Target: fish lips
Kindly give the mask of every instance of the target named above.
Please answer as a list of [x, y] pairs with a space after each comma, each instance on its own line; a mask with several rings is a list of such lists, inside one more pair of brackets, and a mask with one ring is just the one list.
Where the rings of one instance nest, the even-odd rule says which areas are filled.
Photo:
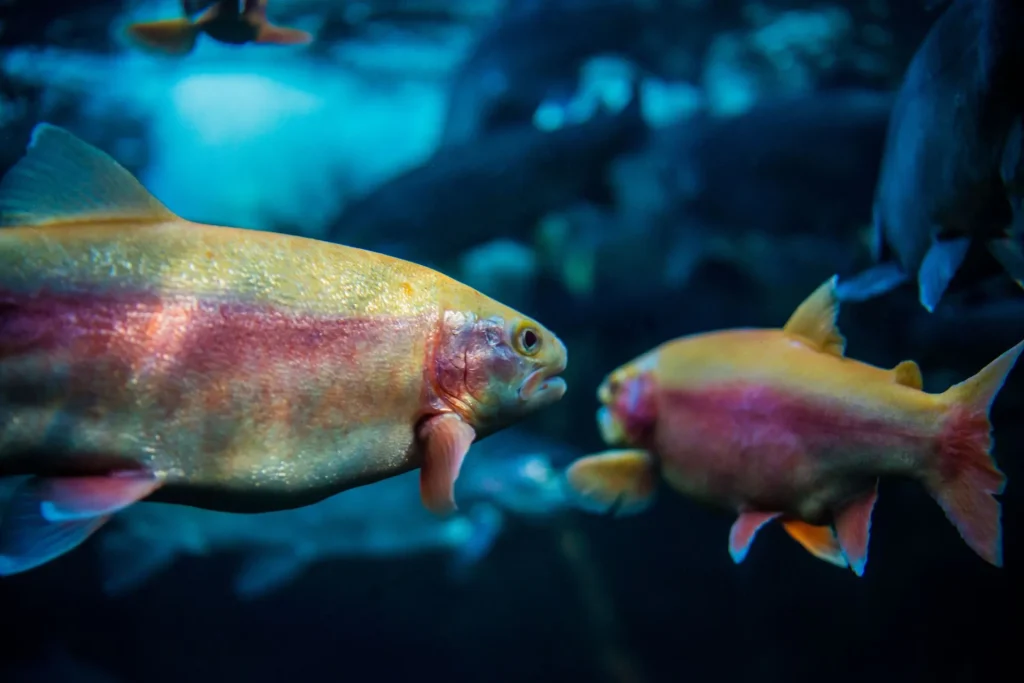
[[565, 366], [553, 368], [541, 368], [533, 372], [524, 380], [519, 389], [518, 393], [521, 401], [537, 406], [548, 405], [561, 399], [567, 390], [567, 384], [564, 379], [558, 376], [563, 371]]

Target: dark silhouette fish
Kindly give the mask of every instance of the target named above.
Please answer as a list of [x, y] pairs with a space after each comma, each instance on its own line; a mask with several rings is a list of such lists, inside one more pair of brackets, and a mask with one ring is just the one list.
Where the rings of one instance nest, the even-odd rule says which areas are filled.
[[576, 91], [581, 67], [592, 57], [612, 54], [629, 59], [646, 70], [657, 71], [658, 60], [663, 56], [660, 47], [669, 47], [662, 3], [638, 3], [631, 0], [561, 0], [543, 3], [517, 0], [483, 33], [457, 71], [451, 87], [448, 109], [441, 142], [442, 146], [465, 143], [499, 129], [531, 121], [538, 106], [548, 98], [567, 99]]
[[918, 283], [920, 303], [932, 312], [958, 272], [988, 274], [1004, 268], [1019, 285], [1024, 281], [1024, 260], [1014, 222], [1020, 218], [1020, 199], [1024, 194], [1024, 168], [1021, 157], [1024, 102], [1024, 4], [1021, 0], [957, 0], [938, 19], [910, 63], [889, 124], [885, 151], [874, 202], [874, 257], [878, 265], [841, 284], [838, 292], [844, 301], [864, 300], [881, 294], [915, 277]]
[[618, 114], [601, 113], [586, 123], [544, 132], [529, 124], [496, 131], [479, 140], [439, 149], [426, 163], [396, 177], [349, 205], [329, 231], [327, 238], [351, 246], [388, 251], [389, 246], [405, 244], [414, 246], [417, 259], [436, 260], [449, 258], [470, 247], [501, 237], [524, 237], [544, 215], [584, 200], [603, 208], [614, 204], [608, 169], [615, 160], [641, 143], [647, 132], [636, 91], [632, 101]]

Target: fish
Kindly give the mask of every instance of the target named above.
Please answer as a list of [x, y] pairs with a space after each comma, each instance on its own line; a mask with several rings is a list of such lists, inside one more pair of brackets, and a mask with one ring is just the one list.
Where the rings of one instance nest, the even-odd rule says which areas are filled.
[[1024, 253], [1022, 245], [1020, 198], [1024, 197], [1024, 134], [1024, 91], [1019, 86], [1024, 73], [1024, 4], [1018, 0], [956, 0], [937, 19], [908, 66], [888, 125], [884, 152], [873, 203], [872, 255], [875, 265], [842, 281], [839, 294], [844, 301], [867, 301], [916, 279], [919, 303], [932, 313], [957, 275], [966, 287], [977, 277], [1005, 271], [1019, 285], [1024, 286]]
[[782, 328], [743, 328], [696, 334], [669, 341], [611, 372], [600, 385], [598, 421], [603, 441], [615, 449], [582, 458], [566, 468], [565, 480], [579, 508], [625, 515], [636, 513], [652, 504], [659, 480], [686, 497], [737, 514], [729, 535], [729, 551], [734, 563], [743, 562], [760, 527], [777, 519], [788, 534], [819, 559], [863, 575], [867, 562], [871, 520], [880, 478], [905, 477], [921, 482], [971, 549], [991, 566], [1002, 567], [1001, 495], [1007, 479], [991, 456], [990, 407], [1024, 347], [1021, 341], [968, 379], [940, 393], [926, 393], [919, 365], [909, 359], [888, 370], [847, 357], [838, 323], [837, 277], [830, 278], [801, 303]]
[[[633, 99], [619, 112], [602, 111], [588, 121], [544, 132], [529, 124], [508, 127], [467, 143], [441, 147], [426, 161], [396, 176], [349, 204], [330, 226], [326, 238], [359, 247], [394, 253], [404, 245], [413, 245], [417, 258], [436, 263], [483, 243], [503, 237], [529, 241], [538, 221], [550, 213], [582, 201], [611, 211], [617, 202], [610, 172], [616, 161], [642, 143], [647, 134], [638, 85], [634, 82]], [[445, 240], [423, 240], [422, 235], [444, 233]]]
[[341, 494], [313, 505], [291, 510], [245, 515], [158, 503], [141, 503], [118, 514], [96, 538], [105, 593], [115, 598], [136, 590], [183, 555], [204, 556], [237, 551], [244, 558], [233, 582], [233, 592], [241, 599], [261, 598], [286, 586], [307, 569], [319, 563], [346, 558], [398, 558], [439, 551], [449, 555], [452, 574], [459, 577], [485, 557], [504, 528], [506, 515], [543, 520], [565, 509], [565, 492], [548, 443], [513, 427], [484, 441], [464, 466], [455, 492], [462, 503], [458, 514], [441, 518], [426, 512], [419, 503], [413, 471]]
[[0, 477], [32, 475], [12, 498], [0, 527], [0, 576], [35, 568], [81, 544], [114, 513], [142, 499], [234, 512], [265, 512], [308, 505], [345, 490], [420, 468], [420, 496], [426, 508], [442, 516], [457, 509], [452, 489], [470, 444], [562, 399], [567, 352], [561, 340], [540, 323], [444, 275], [417, 264], [350, 247], [283, 234], [193, 223], [171, 212], [111, 157], [59, 127], [43, 122], [35, 127], [26, 154], [0, 182]]
[[189, 18], [192, 8], [188, 1], [182, 3], [184, 18], [132, 23], [126, 27], [126, 35], [136, 45], [146, 50], [173, 56], [182, 56], [192, 52], [200, 34], [205, 34], [219, 42], [234, 45], [242, 45], [250, 43], [269, 45], [302, 45], [311, 43], [314, 37], [306, 31], [273, 25], [267, 18], [267, 0], [218, 0], [202, 11], [195, 20]]
[[615, 55], [628, 58], [646, 73], [666, 75], [666, 53], [683, 41], [687, 46], [696, 44], [683, 38], [693, 38], [698, 44], [708, 39], [701, 31], [692, 31], [692, 13], [684, 16], [664, 3], [638, 3], [631, 0], [603, 0], [582, 2], [558, 0], [554, 2], [519, 2], [507, 4], [501, 13], [485, 28], [453, 75], [440, 142], [442, 147], [466, 144], [507, 127], [514, 127], [531, 122], [538, 107], [545, 101], [569, 102], [579, 86], [581, 70], [589, 59], [599, 56]]

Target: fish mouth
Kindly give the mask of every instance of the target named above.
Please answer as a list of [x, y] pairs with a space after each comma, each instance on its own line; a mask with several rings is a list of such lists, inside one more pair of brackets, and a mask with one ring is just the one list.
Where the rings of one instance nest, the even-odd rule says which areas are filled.
[[558, 367], [538, 369], [531, 373], [523, 382], [519, 389], [519, 399], [525, 402], [536, 403], [552, 403], [562, 398], [567, 389], [567, 383], [562, 377], [558, 376], [565, 368], [564, 364]]

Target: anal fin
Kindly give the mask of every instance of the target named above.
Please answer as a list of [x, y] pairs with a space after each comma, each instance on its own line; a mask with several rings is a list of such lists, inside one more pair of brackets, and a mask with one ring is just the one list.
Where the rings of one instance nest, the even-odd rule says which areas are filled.
[[835, 526], [840, 546], [851, 568], [858, 577], [863, 575], [868, 559], [868, 550], [872, 512], [877, 499], [877, 481], [870, 492], [857, 499], [835, 515]]
[[787, 533], [810, 553], [817, 558], [843, 568], [848, 567], [848, 563], [843, 553], [836, 535], [830, 526], [815, 526], [799, 520], [788, 519], [781, 522]]

